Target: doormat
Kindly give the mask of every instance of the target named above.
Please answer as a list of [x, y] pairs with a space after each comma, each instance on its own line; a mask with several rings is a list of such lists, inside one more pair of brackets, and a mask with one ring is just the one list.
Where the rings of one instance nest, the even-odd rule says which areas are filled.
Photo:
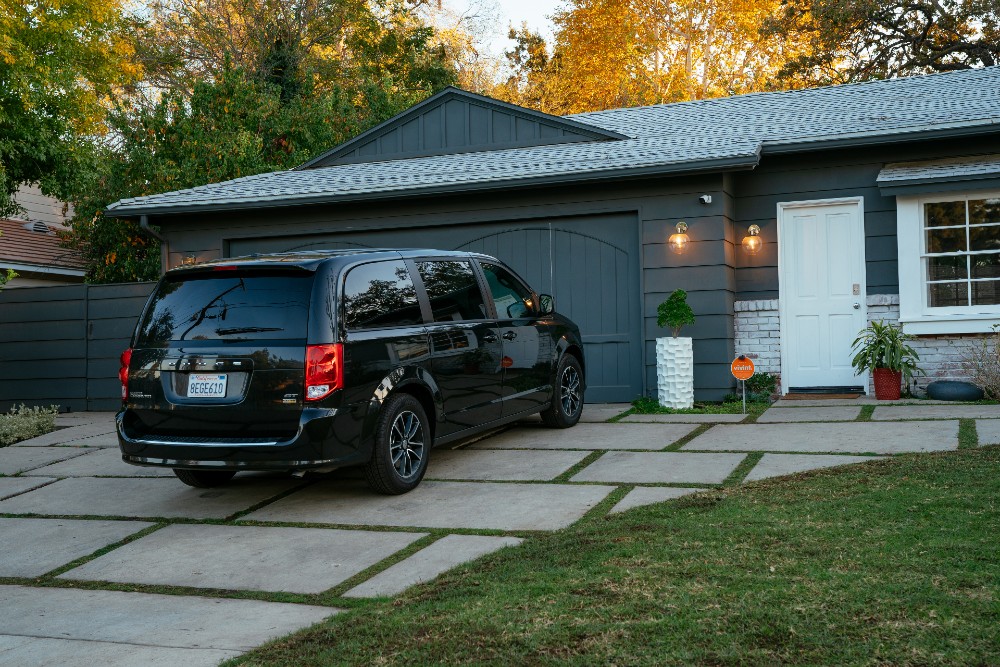
[[822, 400], [845, 399], [859, 399], [863, 394], [856, 393], [828, 394], [824, 393], [790, 393], [781, 397], [781, 400]]

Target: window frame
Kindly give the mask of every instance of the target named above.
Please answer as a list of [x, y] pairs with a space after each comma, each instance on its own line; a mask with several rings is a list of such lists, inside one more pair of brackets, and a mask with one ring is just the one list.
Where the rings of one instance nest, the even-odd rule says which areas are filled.
[[[424, 317], [424, 324], [428, 326], [435, 325], [443, 325], [464, 323], [469, 324], [489, 323], [497, 321], [497, 315], [492, 296], [476, 258], [471, 256], [428, 256], [407, 258], [406, 262], [415, 286], [418, 300]], [[471, 320], [466, 319], [445, 321], [439, 322], [434, 320], [433, 311], [423, 278], [420, 273], [417, 263], [426, 262], [443, 262], [441, 261], [458, 262], [467, 262], [471, 264], [475, 280], [478, 286], [487, 311], [484, 318]]]
[[[952, 253], [928, 253], [924, 211], [924, 204], [964, 201], [966, 205], [965, 228], [968, 242], [969, 226], [968, 200], [1000, 198], [1000, 190], [970, 190], [965, 191], [927, 193], [897, 197], [897, 235], [900, 309], [900, 321], [907, 332], [915, 334], [942, 334], [987, 333], [1000, 317], [1000, 305], [929, 306], [929, 285], [935, 283], [964, 282], [960, 280], [928, 280], [928, 256], [956, 256], [969, 257], [971, 250]], [[968, 274], [964, 281], [971, 288], [972, 277]], [[941, 229], [958, 228], [957, 226], [942, 226]]]
[[[410, 260], [397, 258], [387, 258], [354, 263], [342, 270], [338, 292], [337, 308], [342, 330], [346, 333], [358, 333], [391, 329], [398, 329], [420, 327], [426, 322], [427, 312], [424, 301], [421, 300], [423, 285], [414, 279], [416, 267], [411, 265]], [[348, 277], [352, 271], [364, 266], [389, 263], [402, 263], [406, 269], [414, 289], [414, 294], [421, 317], [422, 322], [403, 324], [390, 324], [360, 328], [348, 326], [346, 290]]]
[[[490, 301], [497, 320], [512, 320], [539, 319], [538, 308], [540, 301], [540, 295], [533, 290], [514, 270], [499, 260], [490, 260], [481, 258], [477, 258], [476, 265], [481, 278], [483, 288]], [[511, 275], [517, 283], [521, 285], [530, 296], [535, 307], [534, 311], [526, 314], [523, 318], [511, 318], [505, 313], [501, 318], [496, 306], [488, 280], [485, 276], [485, 270], [482, 264], [490, 264], [498, 267], [504, 270]]]

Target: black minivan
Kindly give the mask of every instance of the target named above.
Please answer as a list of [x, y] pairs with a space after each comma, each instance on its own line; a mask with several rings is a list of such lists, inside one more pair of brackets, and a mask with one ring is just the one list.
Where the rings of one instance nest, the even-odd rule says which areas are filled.
[[492, 256], [461, 252], [374, 249], [257, 255], [175, 268], [164, 275], [148, 300], [129, 347], [121, 356], [122, 410], [115, 416], [123, 460], [136, 465], [170, 467], [184, 483], [201, 488], [223, 484], [241, 470], [325, 470], [362, 464], [370, 487], [385, 494], [401, 494], [414, 488], [424, 476], [432, 446], [453, 442], [538, 412], [547, 426], [563, 428], [576, 424], [582, 412], [585, 386], [583, 346], [577, 325], [553, 311], [552, 297], [534, 293], [514, 272]]

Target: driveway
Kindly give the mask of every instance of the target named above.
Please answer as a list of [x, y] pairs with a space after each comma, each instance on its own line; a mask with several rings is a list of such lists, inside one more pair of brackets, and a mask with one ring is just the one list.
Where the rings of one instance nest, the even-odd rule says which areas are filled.
[[88, 413], [59, 416], [59, 431], [0, 450], [0, 524], [4, 553], [0, 563], [0, 665], [210, 665], [328, 617], [360, 599], [391, 596], [460, 564], [502, 548], [511, 548], [540, 531], [558, 530], [591, 515], [617, 512], [707, 489], [898, 454], [958, 448], [960, 419], [975, 425], [979, 444], [1000, 443], [1000, 407], [923, 403], [867, 406], [865, 401], [780, 402], [751, 424], [738, 415], [637, 415], [606, 424], [629, 406], [587, 406], [583, 423], [569, 430], [548, 430], [535, 420], [453, 450], [435, 450], [425, 482], [405, 496], [375, 496], [352, 471], [302, 478], [242, 473], [228, 486], [209, 490], [188, 488], [166, 471], [133, 467], [120, 462], [110, 413]]

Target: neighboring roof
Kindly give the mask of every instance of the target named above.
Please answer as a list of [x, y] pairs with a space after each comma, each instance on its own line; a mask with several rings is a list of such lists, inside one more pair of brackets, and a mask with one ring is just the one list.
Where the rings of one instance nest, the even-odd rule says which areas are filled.
[[299, 166], [297, 170], [360, 162], [370, 162], [489, 150], [498, 150], [583, 141], [626, 139], [623, 135], [572, 120], [520, 107], [452, 87], [448, 87], [379, 125]]
[[990, 154], [938, 160], [887, 164], [880, 172], [877, 178], [877, 184], [881, 187], [939, 183], [964, 182], [982, 180], [990, 180], [1000, 177], [1000, 154]]
[[647, 175], [672, 174], [751, 168], [759, 162], [760, 154], [815, 150], [831, 147], [874, 144], [987, 132], [1000, 132], [1000, 66], [948, 73], [785, 92], [762, 93], [675, 104], [610, 110], [576, 115], [568, 119], [625, 135], [628, 139], [562, 144], [346, 165], [263, 174], [173, 192], [121, 200], [108, 207], [108, 213], [121, 216], [298, 205], [424, 194], [450, 193]]
[[0, 269], [13, 268], [20, 271], [83, 276], [85, 266], [83, 261], [74, 251], [59, 247], [60, 238], [55, 230], [64, 229], [56, 226], [48, 226], [41, 222], [27, 223], [21, 220], [0, 219]]

